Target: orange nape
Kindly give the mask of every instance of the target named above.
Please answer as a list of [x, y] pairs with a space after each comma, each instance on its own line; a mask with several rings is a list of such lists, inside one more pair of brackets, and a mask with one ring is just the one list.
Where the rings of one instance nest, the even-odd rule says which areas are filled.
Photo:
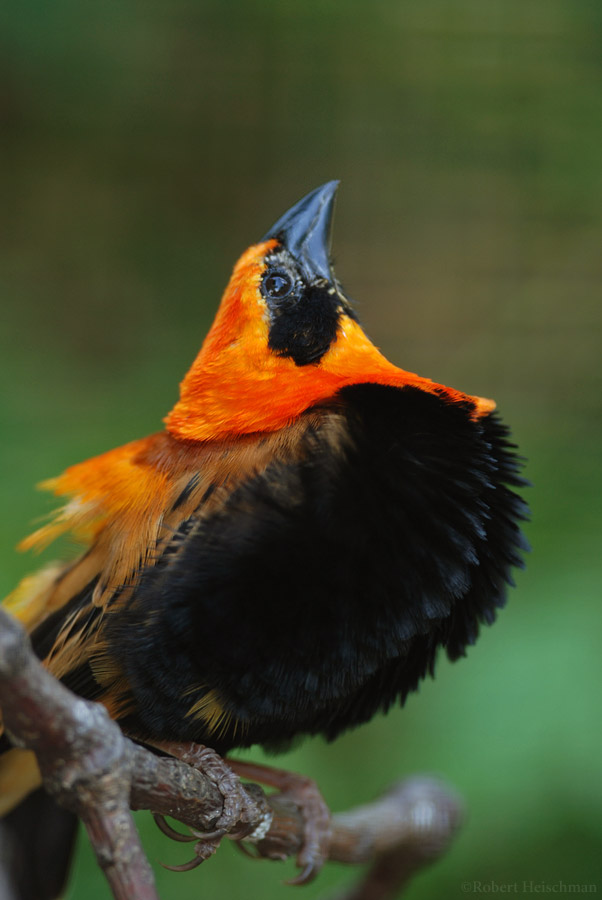
[[165, 420], [168, 432], [179, 438], [204, 441], [218, 439], [230, 435], [277, 430], [289, 424], [308, 408], [331, 397], [343, 387], [361, 383], [374, 383], [398, 387], [412, 385], [426, 392], [448, 397], [452, 402], [467, 402], [473, 406], [475, 419], [495, 409], [494, 401], [465, 394], [394, 366], [380, 352], [369, 339], [359, 324], [343, 312], [336, 340], [318, 363], [298, 367], [291, 358], [278, 355], [269, 348], [269, 311], [260, 291], [260, 282], [266, 267], [266, 257], [277, 245], [275, 239], [250, 247], [239, 260], [224, 294], [214, 322], [195, 361], [181, 384], [180, 398]]

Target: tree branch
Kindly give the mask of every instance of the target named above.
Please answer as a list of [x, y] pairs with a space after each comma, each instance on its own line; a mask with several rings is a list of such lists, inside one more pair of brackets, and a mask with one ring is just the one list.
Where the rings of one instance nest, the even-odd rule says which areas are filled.
[[[79, 814], [116, 900], [158, 900], [152, 872], [141, 846], [129, 809], [144, 809], [171, 816], [197, 832], [212, 832], [224, 814], [224, 797], [212, 773], [175, 759], [159, 756], [127, 739], [101, 706], [75, 696], [46, 671], [36, 658], [20, 625], [0, 608], [0, 701], [5, 727], [14, 745], [34, 750], [46, 789], [63, 805]], [[351, 864], [374, 862], [368, 877], [343, 900], [383, 900], [397, 896], [413, 873], [445, 852], [457, 831], [462, 817], [462, 803], [448, 787], [432, 778], [415, 777], [394, 786], [384, 797], [372, 804], [334, 816], [328, 859]], [[248, 783], [240, 793], [236, 819], [229, 828], [228, 838], [254, 843], [260, 856], [281, 859], [298, 853], [304, 838], [304, 823], [300, 811], [287, 797], [275, 794], [267, 798], [258, 785]], [[219, 839], [206, 843], [200, 834], [196, 852], [202, 859], [216, 849]]]

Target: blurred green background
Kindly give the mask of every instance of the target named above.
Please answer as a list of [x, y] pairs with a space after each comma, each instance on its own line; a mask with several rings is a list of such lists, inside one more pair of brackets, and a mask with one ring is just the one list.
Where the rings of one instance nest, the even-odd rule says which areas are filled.
[[[37, 563], [13, 553], [13, 545], [52, 504], [31, 486], [74, 462], [157, 429], [209, 325], [234, 260], [300, 195], [330, 178], [341, 178], [334, 246], [338, 271], [375, 342], [399, 365], [470, 392], [495, 397], [529, 460], [532, 554], [498, 622], [457, 666], [440, 661], [436, 678], [399, 709], [333, 744], [311, 741], [279, 762], [316, 777], [335, 810], [369, 800], [400, 774], [439, 772], [463, 792], [469, 819], [451, 853], [412, 884], [410, 899], [459, 896], [464, 881], [602, 883], [601, 678], [601, 545], [602, 165], [602, 6], [598, 0], [467, 0], [231, 2], [25, 2], [4, 5], [0, 24], [0, 115], [2, 122], [1, 288], [2, 432], [0, 455], [6, 501], [0, 523], [0, 587], [3, 593]], [[293, 866], [249, 862], [227, 845], [201, 869], [181, 876], [156, 868], [162, 898], [292, 898], [281, 882]], [[110, 896], [83, 839], [68, 897], [92, 900]], [[181, 862], [190, 852], [164, 839], [144, 816], [140, 823], [152, 861]], [[316, 898], [355, 874], [332, 865], [302, 896]]]

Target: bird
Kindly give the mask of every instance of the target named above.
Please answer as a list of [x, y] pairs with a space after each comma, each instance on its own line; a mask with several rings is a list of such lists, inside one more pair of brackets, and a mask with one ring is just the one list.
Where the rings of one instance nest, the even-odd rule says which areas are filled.
[[[188, 741], [208, 746], [221, 754], [258, 744], [276, 752], [298, 738], [319, 734], [330, 740], [400, 703], [434, 670], [439, 650], [458, 660], [504, 604], [513, 569], [522, 566], [525, 549], [522, 461], [493, 401], [443, 385], [391, 364], [370, 339], [332, 267], [330, 245], [337, 181], [330, 181], [307, 194], [287, 211], [236, 263], [211, 328], [160, 431], [75, 465], [42, 485], [63, 501], [53, 518], [22, 542], [21, 549], [40, 549], [66, 533], [85, 545], [76, 561], [54, 564], [25, 579], [5, 601], [5, 606], [26, 625], [35, 652], [49, 671], [80, 696], [102, 703], [128, 736], [144, 744]], [[11, 785], [11, 775], [26, 751], [7, 748], [0, 760], [0, 811], [16, 806], [40, 781], [34, 760]]]

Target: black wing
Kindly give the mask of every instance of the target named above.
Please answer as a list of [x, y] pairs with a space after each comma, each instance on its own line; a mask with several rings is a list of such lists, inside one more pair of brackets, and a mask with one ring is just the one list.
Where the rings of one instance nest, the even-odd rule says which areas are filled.
[[178, 550], [146, 573], [129, 605], [107, 624], [107, 639], [135, 700], [133, 712], [122, 720], [126, 729], [140, 736], [203, 741], [221, 749], [254, 743], [278, 744], [304, 733], [323, 733], [330, 739], [406, 695], [433, 666], [439, 645], [455, 660], [477, 637], [480, 623], [493, 621], [526, 544], [518, 526], [527, 508], [511, 488], [524, 484], [507, 430], [494, 413], [473, 421], [469, 405], [454, 404], [419, 390], [363, 385], [344, 389], [300, 439], [293, 458], [273, 464], [233, 492], [220, 509], [207, 518], [191, 522]]

